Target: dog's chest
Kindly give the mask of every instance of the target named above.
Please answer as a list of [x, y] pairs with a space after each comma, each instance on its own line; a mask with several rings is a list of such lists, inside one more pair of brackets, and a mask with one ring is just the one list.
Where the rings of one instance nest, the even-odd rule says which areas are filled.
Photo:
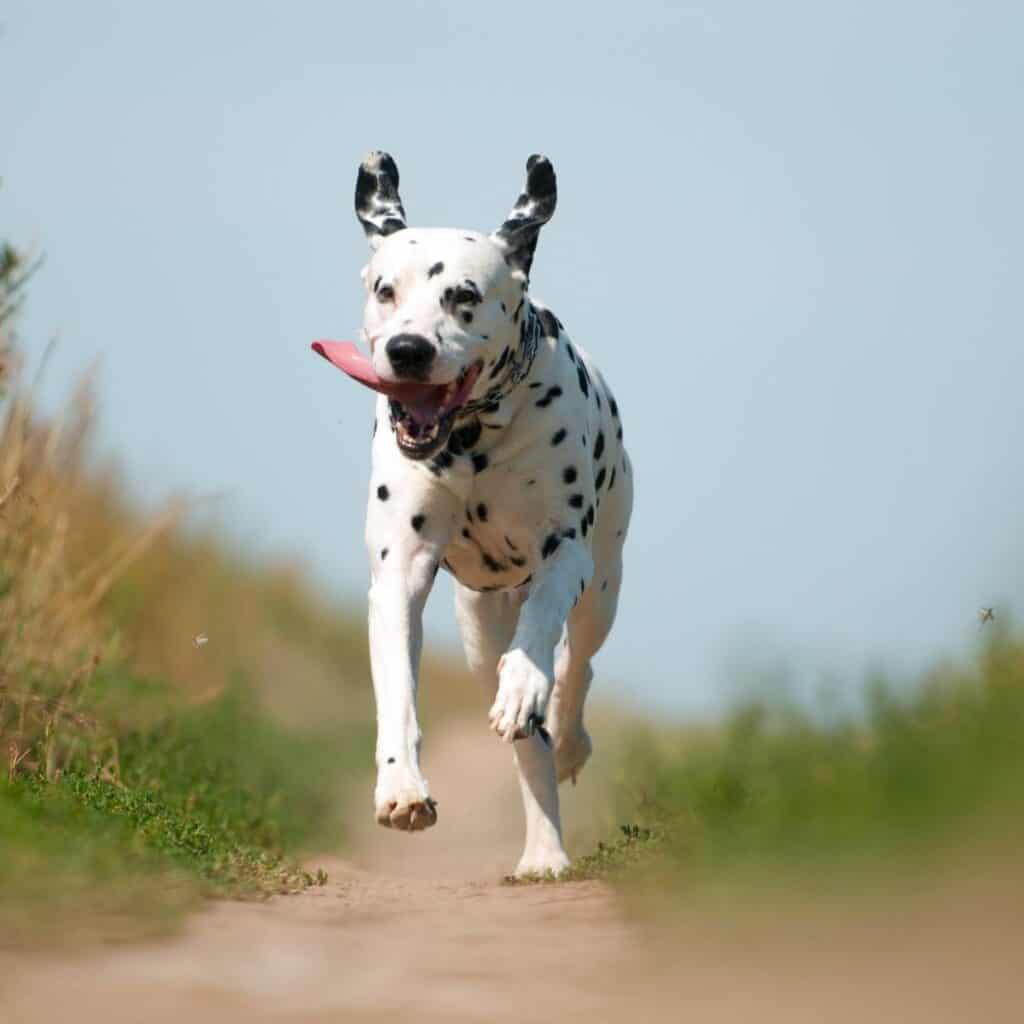
[[461, 522], [445, 552], [444, 565], [464, 585], [483, 591], [509, 589], [528, 583], [538, 561], [546, 523], [550, 516], [550, 480], [528, 458], [510, 464], [494, 466], [476, 476], [462, 512]]

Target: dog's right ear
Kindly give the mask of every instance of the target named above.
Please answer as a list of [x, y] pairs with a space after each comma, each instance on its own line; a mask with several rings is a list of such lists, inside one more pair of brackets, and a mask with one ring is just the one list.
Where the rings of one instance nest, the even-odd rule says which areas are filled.
[[376, 249], [387, 235], [406, 228], [406, 217], [398, 190], [399, 174], [394, 160], [387, 152], [373, 151], [362, 161], [358, 172], [355, 193], [355, 210], [372, 248]]

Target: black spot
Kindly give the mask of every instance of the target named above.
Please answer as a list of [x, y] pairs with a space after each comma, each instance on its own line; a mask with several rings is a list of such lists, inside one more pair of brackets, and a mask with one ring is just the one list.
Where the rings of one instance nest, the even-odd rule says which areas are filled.
[[373, 420], [372, 437], [375, 437], [376, 431], [377, 433], [377, 428], [378, 424], [376, 418]]
[[571, 361], [575, 366], [576, 362], [576, 357], [572, 346], [567, 343], [566, 347], [566, 351]]
[[580, 525], [583, 538], [587, 537], [589, 526], [586, 517], [582, 517]]
[[556, 551], [560, 544], [561, 540], [559, 536], [555, 534], [550, 534], [545, 540], [541, 551], [542, 557], [546, 559]]
[[542, 387], [543, 383], [539, 381], [536, 381], [529, 384], [528, 386], [530, 389], [534, 389]]
[[605, 440], [603, 432], [599, 430], [595, 443], [593, 456], [595, 461], [599, 460], [603, 454], [605, 446]]
[[600, 490], [604, 482], [606, 475], [606, 471], [603, 466], [598, 473], [595, 479], [595, 490]]
[[587, 521], [590, 526], [593, 526], [595, 516], [594, 509], [593, 505], [588, 507], [586, 515]]
[[503, 350], [500, 356], [496, 362], [488, 378], [492, 379], [503, 369], [510, 354], [510, 349], [506, 346]]
[[580, 592], [581, 596], [584, 593], [585, 589], [585, 580], [581, 577], [580, 584]]
[[414, 239], [409, 239], [409, 244], [414, 244], [412, 245], [418, 244], [418, 240]]
[[602, 407], [601, 400], [599, 392], [595, 389], [594, 393], [598, 411], [600, 411]]
[[411, 518], [411, 526], [415, 532], [419, 533], [425, 521], [425, 516], [421, 514], [417, 514]]
[[621, 538], [623, 535], [624, 531], [620, 529], [620, 530], [617, 531], [616, 536], [617, 538]]
[[496, 561], [491, 555], [486, 552], [482, 552], [482, 560], [484, 565], [489, 571], [497, 573], [505, 571], [505, 567]]
[[440, 568], [440, 561], [434, 564], [433, 570], [432, 577], [436, 579], [436, 577]]
[[604, 580], [601, 588], [602, 592], [606, 591], [608, 586], [608, 580]]
[[519, 587], [523, 587], [529, 584], [532, 580], [532, 574], [529, 574], [526, 578], [517, 585]]
[[574, 508], [582, 508], [583, 502], [583, 495], [579, 493], [571, 495], [568, 501], [569, 505]]
[[431, 467], [435, 473], [439, 475], [443, 470], [449, 468], [454, 461], [452, 453], [448, 451], [440, 451], [432, 461]]
[[388, 764], [394, 764], [396, 760], [394, 757], [390, 757], [386, 760]]
[[380, 556], [381, 560], [386, 560], [389, 550], [387, 547], [381, 549]]
[[500, 302], [500, 307], [503, 313], [507, 313], [507, 308], [504, 302]]
[[443, 272], [444, 268], [443, 262], [437, 262], [428, 269], [428, 280], [434, 276]]
[[515, 310], [512, 318], [514, 323], [518, 323], [518, 319], [524, 302], [524, 300], [520, 300], [520, 302], [517, 306]]
[[538, 309], [538, 314], [544, 330], [545, 335], [557, 339], [559, 336], [559, 328], [558, 321], [550, 311], [546, 309]]
[[584, 368], [581, 364], [578, 368], [578, 380], [580, 389], [584, 396], [588, 398], [589, 392], [589, 386], [587, 376]]
[[488, 511], [487, 506], [483, 503], [479, 503], [476, 510], [478, 518], [482, 522], [487, 522], [488, 516]]
[[507, 545], [513, 551], [517, 551], [518, 549], [517, 545], [506, 535], [504, 538]]
[[565, 428], [561, 428], [551, 437], [551, 445], [556, 446], [562, 442], [568, 434]]
[[466, 539], [471, 539], [471, 535], [469, 530], [466, 528], [462, 528], [462, 536]]
[[619, 415], [618, 408], [617, 404], [614, 398], [609, 397], [609, 404], [612, 415], [614, 418], [618, 419]]
[[576, 481], [577, 477], [577, 471], [575, 467], [571, 466], [565, 468], [563, 475], [563, 481], [568, 485]]
[[526, 486], [534, 486], [536, 482], [536, 480], [531, 478], [526, 481]]
[[621, 426], [620, 427], [617, 432], [617, 440], [621, 441], [623, 437], [623, 430]]
[[522, 567], [526, 565], [526, 559], [521, 556], [511, 556], [510, 561], [514, 566], [518, 567]]
[[474, 470], [474, 473], [479, 473], [486, 469], [489, 461], [487, 455], [483, 453], [477, 453], [472, 456], [472, 462]]
[[373, 285], [372, 290], [375, 294], [376, 293], [383, 277], [379, 274]]
[[382, 484], [377, 488], [377, 496], [379, 500], [384, 501], [388, 500], [389, 496], [389, 491], [386, 485]]
[[562, 389], [558, 386], [554, 386], [549, 389], [542, 398], [535, 403], [537, 407], [544, 408], [548, 406], [555, 399], [562, 395]]
[[575, 528], [568, 528], [563, 531], [563, 538], [571, 539], [575, 539], [577, 534]]
[[613, 467], [609, 482], [608, 490], [610, 491], [614, 486], [616, 475], [616, 467]]
[[463, 449], [468, 450], [475, 446], [480, 437], [481, 431], [481, 423], [477, 420], [474, 421], [461, 428], [456, 432], [459, 438], [459, 441]]
[[470, 236], [464, 236], [464, 239], [471, 242], [475, 242], [478, 240], [477, 239]]
[[473, 322], [473, 314], [468, 311], [463, 311], [461, 315], [462, 322], [467, 325]]

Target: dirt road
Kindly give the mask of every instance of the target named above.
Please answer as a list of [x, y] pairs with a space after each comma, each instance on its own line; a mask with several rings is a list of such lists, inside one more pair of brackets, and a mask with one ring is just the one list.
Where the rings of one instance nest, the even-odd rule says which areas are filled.
[[[439, 827], [418, 835], [395, 834], [369, 824], [359, 829], [351, 861], [316, 860], [331, 874], [327, 886], [262, 904], [216, 903], [193, 919], [183, 936], [172, 940], [81, 957], [7, 958], [0, 962], [0, 1022], [184, 1022], [289, 1021], [444, 1022], [643, 1021], [748, 1022], [943, 1021], [994, 1022], [1015, 1020], [1022, 993], [1020, 899], [1000, 902], [1006, 913], [980, 915], [958, 904], [955, 931], [927, 919], [887, 930], [824, 926], [814, 933], [767, 925], [729, 937], [702, 917], [656, 933], [626, 922], [611, 891], [597, 883], [508, 888], [498, 882], [520, 853], [521, 813], [508, 750], [477, 722], [450, 730], [428, 754], [427, 773], [441, 806]], [[574, 818], [586, 820], [585, 805]]]

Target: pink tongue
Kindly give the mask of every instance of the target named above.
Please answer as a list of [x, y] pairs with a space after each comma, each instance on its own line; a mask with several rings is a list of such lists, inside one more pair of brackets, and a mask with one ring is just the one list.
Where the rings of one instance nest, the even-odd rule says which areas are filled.
[[370, 361], [353, 342], [319, 340], [312, 343], [312, 349], [355, 380], [374, 391], [385, 394], [402, 402], [413, 416], [424, 421], [428, 420], [427, 407], [436, 411], [436, 401], [433, 401], [436, 387], [416, 382], [388, 382], [381, 380], [374, 370]]

